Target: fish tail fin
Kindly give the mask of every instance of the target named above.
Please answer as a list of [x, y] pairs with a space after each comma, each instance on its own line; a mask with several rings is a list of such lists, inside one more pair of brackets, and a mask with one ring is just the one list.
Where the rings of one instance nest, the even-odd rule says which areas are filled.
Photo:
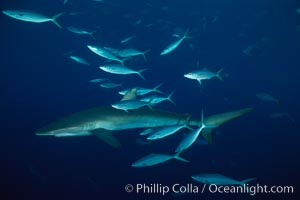
[[98, 32], [96, 31], [91, 31], [93, 32], [89, 32], [89, 35], [94, 39], [96, 39], [94, 35], [94, 33]]
[[167, 100], [174, 104], [175, 105], [177, 104], [171, 99], [176, 90], [173, 91], [168, 95]]
[[124, 66], [124, 62], [128, 60], [130, 58], [125, 58], [121, 60], [119, 60], [122, 65]]
[[182, 152], [179, 152], [175, 154], [174, 157], [175, 159], [185, 162], [190, 162], [190, 161], [185, 159], [181, 157], [180, 158], [180, 153]]
[[147, 61], [145, 54], [149, 52], [151, 49], [147, 49], [149, 50], [144, 51], [142, 54], [145, 61], [146, 63]]
[[208, 143], [208, 144], [212, 144], [213, 142], [213, 135], [212, 131], [213, 129], [209, 127], [204, 123], [205, 121], [204, 117], [204, 113], [202, 109], [201, 118], [201, 128], [202, 126], [201, 134]]
[[142, 70], [137, 71], [137, 73], [142, 79], [146, 80], [142, 74], [141, 73], [146, 70], [148, 69], [146, 68], [144, 69], [140, 69]]
[[63, 12], [61, 13], [60, 13], [52, 17], [52, 22], [57, 26], [62, 29], [62, 26], [58, 23], [57, 19], [65, 13]]
[[222, 81], [223, 81], [223, 79], [220, 74], [223, 70], [225, 68], [221, 68], [221, 69], [217, 71], [216, 76], [216, 77]]
[[250, 178], [248, 179], [247, 179], [240, 181], [240, 184], [243, 185], [248, 183], [252, 181], [258, 179], [256, 178]]
[[154, 110], [152, 106], [151, 101], [147, 104], [147, 105], [150, 110], [153, 111]]
[[201, 79], [197, 79], [198, 82], [201, 86], [202, 84]]
[[158, 88], [159, 88], [165, 83], [162, 83], [158, 84], [158, 85], [154, 87], [152, 91], [154, 92], [163, 93], [162, 91], [158, 90]]
[[193, 38], [190, 36], [189, 27], [184, 34], [183, 38], [188, 39]]
[[190, 130], [192, 130], [194, 129], [190, 127], [189, 124], [190, 119], [192, 115], [188, 115], [187, 119], [185, 120], [184, 127]]

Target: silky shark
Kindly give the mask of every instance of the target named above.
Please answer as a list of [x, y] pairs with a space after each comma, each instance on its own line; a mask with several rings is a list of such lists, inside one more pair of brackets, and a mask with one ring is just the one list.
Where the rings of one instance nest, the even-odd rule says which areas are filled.
[[[177, 125], [202, 126], [202, 120], [198, 119], [189, 118], [188, 124], [185, 123], [189, 115], [185, 114], [181, 114], [160, 110], [152, 110], [148, 108], [142, 108], [128, 111], [128, 112], [108, 106], [102, 106], [81, 111], [62, 118], [49, 124], [36, 132], [36, 135], [44, 136], [48, 135], [58, 137], [86, 136], [91, 135], [95, 135], [100, 139], [114, 147], [119, 147], [120, 143], [112, 134], [113, 131], [141, 128], [150, 128]], [[252, 107], [243, 109], [209, 116], [204, 119], [205, 128], [201, 133], [208, 142], [208, 143], [212, 143], [213, 140], [212, 135], [212, 130], [225, 123], [226, 122], [252, 111]], [[132, 100], [136, 99], [137, 89], [132, 87], [120, 101]]]
[[[132, 110], [128, 112], [108, 106], [104, 106], [102, 107], [97, 107], [78, 112], [62, 118], [52, 123], [37, 131], [36, 134], [41, 136], [45, 135], [49, 135], [58, 137], [77, 136], [95, 135], [107, 143], [114, 147], [118, 147], [121, 145], [118, 141], [112, 134], [113, 131], [140, 128], [149, 128], [183, 124], [186, 123], [187, 115], [185, 114], [181, 114], [160, 110], [151, 110], [147, 108]], [[209, 116], [204, 119], [206, 126], [202, 133], [201, 133], [208, 142], [212, 144], [212, 130], [229, 121], [252, 111], [251, 107], [238, 110]], [[189, 126], [201, 126], [201, 120], [191, 118], [189, 121]]]

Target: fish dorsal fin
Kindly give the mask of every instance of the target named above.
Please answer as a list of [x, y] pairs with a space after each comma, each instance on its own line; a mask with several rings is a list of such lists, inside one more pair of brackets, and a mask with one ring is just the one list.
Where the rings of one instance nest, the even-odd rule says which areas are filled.
[[131, 100], [135, 100], [136, 98], [137, 88], [133, 88], [131, 89], [125, 94], [121, 100], [122, 101]]
[[91, 133], [101, 140], [110, 145], [113, 147], [117, 148], [121, 147], [121, 145], [119, 141], [112, 135], [112, 131], [111, 131], [104, 129], [98, 129], [91, 131]]

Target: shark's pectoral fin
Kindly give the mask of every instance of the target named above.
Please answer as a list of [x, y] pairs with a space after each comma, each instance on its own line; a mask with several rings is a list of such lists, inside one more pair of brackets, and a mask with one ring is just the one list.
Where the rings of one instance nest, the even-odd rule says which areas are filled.
[[103, 129], [99, 129], [91, 131], [91, 133], [101, 140], [105, 142], [113, 147], [117, 148], [121, 147], [121, 145], [119, 141], [112, 135], [112, 131], [107, 130]]
[[201, 133], [204, 138], [208, 143], [208, 144], [212, 144], [213, 142], [213, 135], [212, 130], [214, 129], [208, 129], [210, 128], [206, 129], [203, 129]]

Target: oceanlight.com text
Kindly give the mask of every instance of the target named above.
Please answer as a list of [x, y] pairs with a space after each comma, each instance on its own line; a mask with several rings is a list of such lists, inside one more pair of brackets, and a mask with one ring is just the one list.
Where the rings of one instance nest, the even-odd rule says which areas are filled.
[[294, 186], [272, 186], [256, 184], [257, 185], [251, 185], [247, 184], [241, 185], [228, 185], [202, 184], [194, 184], [190, 183], [182, 184], [176, 183], [172, 185], [166, 185], [158, 183], [153, 183], [149, 184], [143, 183], [139, 183], [134, 185], [132, 184], [128, 184], [125, 186], [125, 190], [127, 193], [146, 194], [158, 194], [165, 195], [170, 193], [199, 194], [209, 193], [212, 194], [248, 194], [252, 196], [259, 194], [294, 194]]

